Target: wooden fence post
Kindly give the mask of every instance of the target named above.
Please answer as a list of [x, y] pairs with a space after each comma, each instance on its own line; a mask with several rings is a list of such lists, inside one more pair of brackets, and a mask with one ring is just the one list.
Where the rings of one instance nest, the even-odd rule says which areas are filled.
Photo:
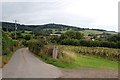
[[58, 53], [58, 47], [54, 46], [53, 48], [53, 52], [52, 57], [55, 59], [57, 59]]

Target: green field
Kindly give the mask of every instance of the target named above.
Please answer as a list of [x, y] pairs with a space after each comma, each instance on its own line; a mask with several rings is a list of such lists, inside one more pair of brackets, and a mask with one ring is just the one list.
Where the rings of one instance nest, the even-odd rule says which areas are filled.
[[91, 30], [84, 30], [79, 32], [84, 33], [84, 35], [93, 34], [102, 34], [103, 32], [111, 34], [118, 34], [115, 32], [107, 31], [103, 31]]
[[60, 32], [58, 29], [56, 29], [47, 28], [42, 30], [52, 30], [52, 32], [53, 34], [57, 32], [65, 33], [67, 30], [62, 30], [62, 28]]
[[84, 35], [93, 34], [102, 34], [104, 32], [102, 31], [90, 30], [84, 30], [79, 32], [84, 33]]
[[[83, 31], [78, 31], [80, 32], [84, 34], [84, 35], [93, 34], [102, 34], [103, 32], [111, 34], [118, 34], [115, 32], [107, 31], [103, 31], [91, 30], [81, 30]], [[56, 29], [50, 29], [48, 28], [43, 30], [52, 30], [53, 33], [59, 32], [64, 33], [67, 31], [70, 31], [68, 30], [62, 30], [60, 31]]]

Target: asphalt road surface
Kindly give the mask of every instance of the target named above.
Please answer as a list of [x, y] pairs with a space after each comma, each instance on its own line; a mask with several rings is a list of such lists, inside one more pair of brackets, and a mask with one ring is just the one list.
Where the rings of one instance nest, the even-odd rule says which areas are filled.
[[35, 57], [28, 49], [29, 48], [23, 48], [18, 50], [17, 50], [14, 55], [13, 55], [11, 59], [8, 63], [9, 64], [6, 64], [3, 68], [2, 73], [2, 77], [5, 78], [60, 78], [58, 77], [62, 76], [61, 70], [60, 70], [56, 67], [49, 64], [47, 64]]
[[[8, 63], [8, 64], [5, 65], [2, 70], [2, 77], [5, 78], [60, 78], [58, 77], [63, 78], [118, 78], [118, 70], [114, 70], [100, 69], [88, 68], [72, 69], [60, 69], [56, 67], [49, 64], [47, 64], [35, 57], [28, 49], [29, 48], [24, 48], [17, 50]], [[0, 71], [1, 73], [1, 68]]]
[[79, 69], [61, 69], [63, 74], [62, 78], [118, 78], [118, 70], [114, 70], [102, 69], [86, 68], [81, 68]]

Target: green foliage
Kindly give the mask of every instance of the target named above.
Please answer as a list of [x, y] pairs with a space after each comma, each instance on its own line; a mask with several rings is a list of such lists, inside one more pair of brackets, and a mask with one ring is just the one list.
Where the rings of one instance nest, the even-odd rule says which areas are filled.
[[12, 57], [13, 53], [16, 49], [20, 47], [20, 45], [21, 45], [19, 41], [15, 40], [12, 40], [12, 38], [8, 36], [8, 34], [4, 32], [2, 32], [2, 59], [3, 65], [7, 63], [10, 59]]
[[26, 40], [22, 40], [22, 44], [27, 47], [28, 47], [28, 41]]
[[102, 47], [115, 48], [119, 48], [120, 46], [120, 45], [117, 44], [119, 43], [105, 41], [101, 41], [95, 40], [95, 41], [80, 39], [82, 40], [72, 39], [63, 39], [61, 42], [62, 45], [67, 45], [80, 46], [94, 47]]
[[118, 34], [109, 36], [107, 39], [107, 40], [112, 42], [116, 42], [120, 41], [120, 33]]
[[16, 35], [17, 39], [23, 38], [23, 34], [22, 36], [21, 32], [17, 32]]
[[24, 38], [26, 40], [30, 40], [31, 39], [31, 35], [25, 35]]
[[79, 40], [75, 39], [65, 39], [61, 41], [61, 44], [64, 45], [72, 45], [79, 46], [80, 44], [79, 45]]
[[11, 38], [9, 38], [3, 31], [2, 36], [3, 36], [2, 39], [2, 54], [5, 55], [9, 54], [12, 50], [13, 51], [14, 44], [15, 44]]
[[80, 46], [94, 47], [102, 47], [115, 48], [119, 48], [119, 47], [118, 43], [114, 42], [99, 40], [91, 41], [93, 40], [87, 40], [83, 39], [83, 34], [79, 33], [81, 32], [71, 30], [66, 32], [62, 35], [61, 36], [60, 38], [54, 38], [56, 41], [57, 42], [63, 45], [67, 45]]
[[49, 41], [53, 43], [59, 43], [61, 40], [59, 36], [50, 36]]
[[44, 47], [44, 43], [42, 41], [38, 40], [30, 40], [28, 43], [29, 50], [35, 54], [37, 54], [38, 55], [43, 47]]
[[15, 39], [15, 34], [16, 33], [12, 32], [8, 35], [13, 39]]
[[85, 36], [81, 33], [77, 31], [75, 31], [71, 30], [66, 32], [60, 37], [63, 39], [79, 39], [77, 40], [82, 39], [83, 39], [83, 36]]
[[117, 43], [113, 42], [103, 41], [96, 41], [98, 40], [93, 41], [81, 40], [80, 39], [80, 44], [81, 46], [94, 47], [103, 47], [114, 48], [118, 48], [118, 47]]

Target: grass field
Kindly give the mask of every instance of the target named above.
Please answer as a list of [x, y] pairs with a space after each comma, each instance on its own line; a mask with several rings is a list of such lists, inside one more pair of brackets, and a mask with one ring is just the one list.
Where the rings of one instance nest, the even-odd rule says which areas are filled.
[[90, 30], [84, 30], [79, 32], [84, 33], [84, 35], [93, 34], [102, 34], [104, 32], [102, 31]]
[[[84, 35], [93, 34], [102, 34], [103, 32], [111, 34], [118, 34], [115, 32], [107, 31], [103, 31], [91, 30], [83, 30], [79, 32], [83, 33]], [[58, 29], [51, 29], [47, 28], [49, 29], [43, 29], [46, 30], [52, 30], [53, 33], [59, 32], [64, 33], [67, 31], [70, 31], [68, 30], [62, 31], [64, 30], [60, 31], [55, 31]]]
[[91, 30], [84, 30], [79, 32], [84, 33], [84, 35], [93, 34], [102, 34], [103, 32], [111, 34], [118, 34], [115, 32], [107, 31], [103, 31]]
[[57, 58], [59, 59], [54, 59], [46, 55], [43, 57], [43, 60], [47, 63], [52, 64], [59, 67], [64, 68], [71, 68], [69, 69], [80, 68], [85, 67], [89, 68], [104, 69], [118, 69], [118, 63], [117, 61], [113, 61], [106, 59], [103, 58], [98, 56], [88, 55], [84, 55], [76, 53], [75, 48], [77, 47], [71, 46], [65, 46], [59, 45], [59, 50], [60, 48], [63, 52], [63, 57]]

